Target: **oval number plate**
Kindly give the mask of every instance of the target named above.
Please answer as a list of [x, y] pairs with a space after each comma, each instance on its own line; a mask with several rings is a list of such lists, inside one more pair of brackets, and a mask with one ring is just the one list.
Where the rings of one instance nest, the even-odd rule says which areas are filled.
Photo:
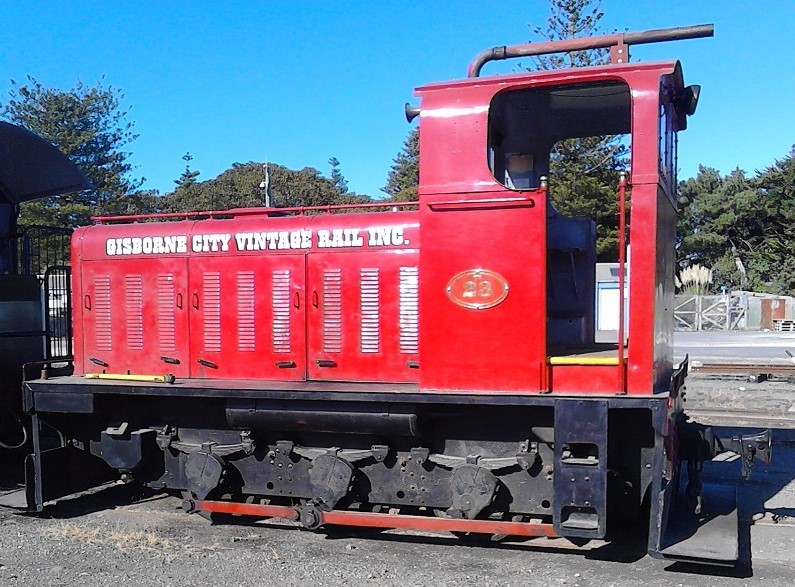
[[456, 304], [465, 308], [480, 309], [485, 309], [493, 307], [499, 304], [507, 297], [509, 289], [508, 282], [498, 273], [484, 269], [471, 269], [459, 273], [450, 280], [446, 288], [448, 297]]

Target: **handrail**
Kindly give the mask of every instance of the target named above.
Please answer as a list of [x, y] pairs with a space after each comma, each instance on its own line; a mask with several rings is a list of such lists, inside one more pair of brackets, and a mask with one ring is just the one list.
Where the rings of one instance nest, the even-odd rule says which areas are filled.
[[626, 242], [626, 191], [628, 186], [627, 171], [621, 171], [619, 175], [618, 194], [619, 198], [618, 254], [619, 308], [618, 339], [618, 352], [617, 361], [619, 372], [619, 394], [626, 394], [626, 361], [624, 355], [625, 323]]
[[131, 215], [99, 216], [90, 216], [91, 220], [97, 223], [129, 221], [181, 219], [199, 218], [200, 219], [221, 217], [226, 218], [238, 216], [280, 216], [286, 213], [292, 213], [299, 215], [313, 211], [330, 213], [343, 210], [389, 208], [402, 208], [419, 205], [415, 202], [387, 202], [298, 207], [272, 208], [274, 207], [243, 208], [209, 211], [196, 211]]

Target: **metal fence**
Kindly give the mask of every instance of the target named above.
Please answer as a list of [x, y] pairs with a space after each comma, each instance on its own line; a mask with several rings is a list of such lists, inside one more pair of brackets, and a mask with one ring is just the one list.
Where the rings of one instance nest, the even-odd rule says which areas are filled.
[[71, 229], [59, 227], [33, 225], [25, 227], [21, 227], [14, 245], [16, 247], [17, 271], [20, 275], [36, 276], [42, 285], [43, 295], [45, 350], [45, 360], [71, 359], [72, 353], [71, 298], [70, 267], [70, 247]]
[[57, 265], [64, 266], [70, 264], [70, 241], [72, 229], [60, 227], [33, 225], [20, 228], [16, 243], [18, 264], [17, 270], [20, 275], [37, 275], [42, 279], [48, 267]]
[[47, 269], [44, 278], [45, 336], [46, 334], [45, 359], [49, 360], [64, 359], [71, 359], [73, 353], [72, 344], [72, 329], [71, 316], [72, 312], [71, 279], [70, 266], [52, 266]]
[[748, 315], [748, 301], [746, 296], [726, 295], [695, 295], [684, 294], [675, 296], [674, 316], [675, 322], [675, 330], [682, 331], [689, 331], [744, 330], [748, 327], [747, 323]]

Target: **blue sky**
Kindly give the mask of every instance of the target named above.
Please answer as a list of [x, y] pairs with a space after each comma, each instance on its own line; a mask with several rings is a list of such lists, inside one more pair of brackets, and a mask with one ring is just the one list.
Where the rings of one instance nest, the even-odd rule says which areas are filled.
[[[44, 85], [68, 89], [79, 79], [90, 85], [104, 76], [105, 83], [121, 89], [140, 138], [129, 146], [137, 176], [148, 178], [145, 187], [168, 193], [184, 167], [181, 155], [190, 150], [200, 180], [213, 178], [236, 162], [270, 160], [294, 169], [312, 165], [328, 175], [328, 158], [337, 157], [353, 191], [379, 197], [389, 168], [409, 129], [401, 110], [417, 85], [465, 77], [468, 63], [480, 50], [497, 45], [523, 43], [533, 38], [528, 24], [543, 26], [548, 15], [547, 1], [367, 2], [232, 1], [222, 2], [116, 2], [111, 0], [74, 2], [3, 0], [3, 37], [0, 46], [0, 99], [6, 100], [12, 78], [20, 82], [31, 74]], [[738, 166], [750, 173], [786, 156], [795, 142], [795, 84], [793, 72], [795, 5], [792, 1], [603, 0], [604, 28], [630, 31], [714, 22], [716, 38], [634, 47], [633, 60], [681, 59], [686, 82], [703, 85], [698, 112], [680, 138], [680, 179], [694, 175], [701, 163], [726, 173]], [[502, 70], [492, 63], [483, 70], [485, 75]]]

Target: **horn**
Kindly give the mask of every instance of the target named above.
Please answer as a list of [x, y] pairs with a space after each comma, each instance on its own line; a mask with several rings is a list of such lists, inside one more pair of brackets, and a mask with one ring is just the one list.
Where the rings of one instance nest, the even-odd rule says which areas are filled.
[[421, 108], [417, 106], [414, 106], [409, 103], [406, 103], [404, 109], [406, 118], [409, 123], [421, 113]]

